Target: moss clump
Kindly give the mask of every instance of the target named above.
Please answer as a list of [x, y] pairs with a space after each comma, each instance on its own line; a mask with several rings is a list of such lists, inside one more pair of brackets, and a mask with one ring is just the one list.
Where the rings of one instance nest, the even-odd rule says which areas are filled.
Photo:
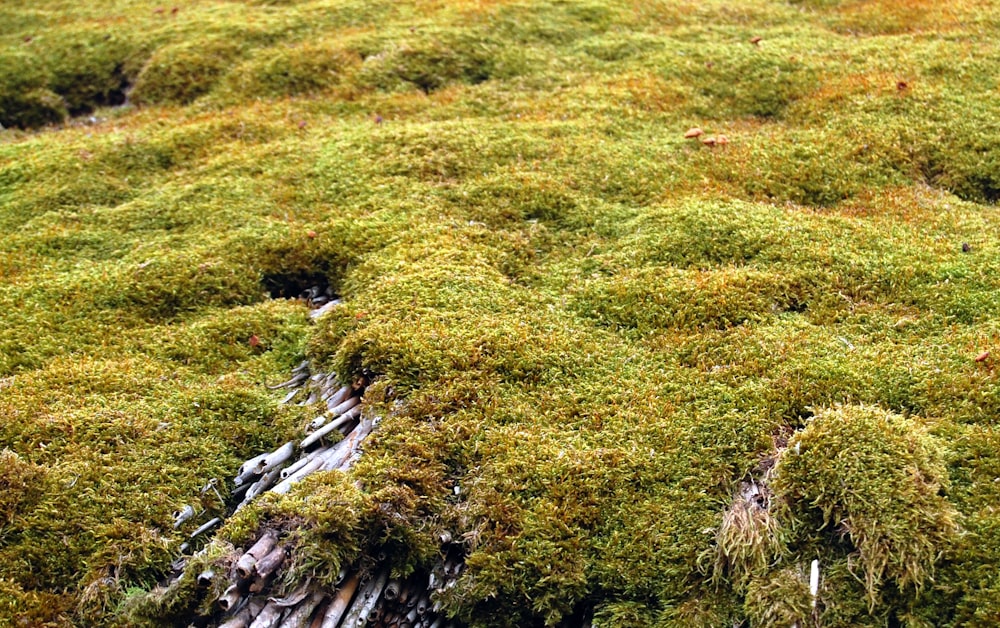
[[951, 124], [949, 129], [931, 136], [936, 141], [928, 141], [925, 148], [927, 157], [924, 166], [927, 177], [936, 184], [949, 190], [959, 197], [971, 201], [994, 204], [1000, 201], [1000, 153], [996, 149], [996, 139], [1000, 133], [992, 123], [981, 120], [964, 120], [957, 124]]
[[487, 42], [470, 36], [466, 33], [423, 31], [416, 35], [385, 43], [377, 47], [366, 47], [365, 60], [355, 80], [359, 85], [385, 90], [411, 89], [415, 88], [425, 93], [431, 93], [453, 82], [480, 83], [489, 79], [492, 74], [498, 51]]
[[216, 39], [207, 41], [175, 43], [164, 46], [154, 52], [139, 72], [130, 95], [135, 104], [186, 104], [209, 92], [235, 61], [239, 48], [232, 42]]
[[19, 584], [3, 577], [0, 581], [0, 612], [4, 618], [16, 618], [23, 621], [29, 625], [65, 625], [69, 622], [72, 600], [67, 596], [45, 591], [24, 590]]
[[48, 88], [50, 76], [46, 68], [35, 55], [22, 51], [5, 51], [0, 58], [0, 126], [30, 128], [63, 121], [67, 115], [66, 103], [56, 94]]
[[717, 552], [713, 575], [718, 579], [727, 579], [737, 591], [745, 589], [755, 576], [764, 573], [788, 552], [781, 535], [788, 534], [781, 529], [778, 519], [770, 510], [769, 500], [766, 494], [761, 494], [759, 488], [755, 484], [744, 488], [724, 514], [716, 536]]
[[126, 92], [137, 70], [136, 59], [141, 57], [141, 52], [128, 35], [118, 33], [113, 29], [67, 27], [59, 36], [35, 41], [30, 35], [23, 40], [20, 50], [9, 48], [0, 53], [0, 126], [33, 128], [63, 121], [69, 116], [87, 113], [99, 107], [124, 104]]
[[957, 536], [957, 514], [943, 494], [949, 483], [939, 445], [909, 419], [875, 408], [845, 405], [818, 413], [800, 434], [793, 438], [778, 462], [773, 488], [787, 502], [791, 513], [808, 529], [841, 536], [855, 548], [870, 604], [874, 606], [883, 588], [890, 584], [902, 591], [920, 590], [933, 576], [935, 565]]
[[47, 89], [39, 88], [25, 91], [21, 95], [13, 97], [5, 106], [6, 110], [11, 112], [7, 119], [8, 125], [26, 128], [30, 128], [63, 122], [68, 114], [64, 101], [55, 93]]
[[48, 87], [63, 98], [69, 115], [77, 115], [90, 112], [97, 108], [124, 104], [127, 92], [137, 70], [137, 59], [141, 54], [130, 37], [111, 30], [81, 30], [77, 32], [67, 32], [56, 41], [40, 43], [37, 47], [46, 66], [52, 70]]
[[638, 602], [613, 602], [602, 606], [596, 613], [593, 621], [595, 626], [612, 626], [635, 627], [655, 625], [655, 611]]
[[773, 570], [750, 581], [746, 591], [745, 607], [748, 618], [756, 625], [808, 625], [813, 615], [812, 600], [810, 596], [808, 566], [801, 564]]
[[360, 57], [344, 49], [337, 41], [303, 42], [302, 43], [260, 50], [253, 57], [231, 69], [219, 87], [219, 91], [227, 98], [239, 100], [246, 99], [304, 95], [322, 92], [337, 86], [360, 65]]
[[6, 449], [0, 452], [0, 528], [11, 525], [16, 516], [25, 509], [29, 509], [44, 490], [45, 468], [24, 460], [13, 451]]
[[701, 65], [687, 77], [708, 101], [698, 111], [699, 115], [717, 117], [752, 116], [771, 118], [779, 116], [796, 100], [805, 96], [817, 86], [817, 72], [788, 50], [771, 50], [749, 45], [741, 45], [712, 51], [716, 54], [697, 55]]
[[150, 626], [162, 625], [163, 621], [181, 622], [199, 606], [203, 612], [214, 610], [215, 600], [222, 592], [225, 581], [222, 577], [213, 579], [208, 587], [199, 587], [196, 581], [197, 575], [208, 569], [216, 570], [221, 574], [232, 568], [240, 554], [228, 543], [216, 541], [206, 546], [204, 550], [191, 558], [188, 567], [180, 578], [168, 586], [155, 588], [147, 594], [142, 594], [142, 590], [134, 590], [121, 601], [117, 614], [121, 618], [129, 625]]

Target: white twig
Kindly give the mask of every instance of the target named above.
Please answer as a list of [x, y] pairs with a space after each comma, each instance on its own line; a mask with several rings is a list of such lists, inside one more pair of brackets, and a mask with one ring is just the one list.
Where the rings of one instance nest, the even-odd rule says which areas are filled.
[[812, 607], [816, 609], [820, 575], [819, 567], [819, 563], [818, 559], [814, 559], [811, 564], [810, 585], [810, 592], [812, 599]]

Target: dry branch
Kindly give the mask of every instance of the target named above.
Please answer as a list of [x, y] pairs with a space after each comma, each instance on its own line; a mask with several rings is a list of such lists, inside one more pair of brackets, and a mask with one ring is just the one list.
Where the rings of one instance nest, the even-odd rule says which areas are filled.
[[336, 628], [339, 624], [351, 601], [359, 584], [359, 576], [355, 573], [342, 585], [324, 616], [321, 628]]
[[236, 563], [235, 572], [240, 579], [247, 579], [253, 574], [256, 563], [270, 553], [276, 544], [278, 533], [272, 530], [267, 530], [240, 558]]

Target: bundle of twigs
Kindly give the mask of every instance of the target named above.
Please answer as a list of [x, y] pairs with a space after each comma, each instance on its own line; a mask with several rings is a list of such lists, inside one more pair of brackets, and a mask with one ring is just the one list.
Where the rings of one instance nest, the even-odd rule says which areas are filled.
[[[456, 625], [440, 615], [441, 606], [432, 598], [455, 585], [464, 566], [457, 548], [448, 536], [441, 537], [443, 558], [429, 573], [419, 572], [404, 580], [391, 579], [385, 558], [364, 578], [358, 569], [343, 570], [335, 588], [314, 586], [308, 579], [287, 595], [276, 598], [274, 584], [293, 549], [276, 529], [266, 529], [225, 569], [207, 569], [196, 576], [195, 581], [203, 591], [221, 591], [215, 600], [213, 615], [202, 618], [202, 623], [230, 628], [331, 628], [372, 625], [399, 628], [435, 628]], [[363, 393], [368, 382], [363, 378], [345, 385], [333, 374], [312, 373], [308, 360], [294, 369], [289, 380], [271, 388], [289, 390], [281, 403], [322, 404], [326, 410], [310, 423], [301, 442], [289, 442], [245, 461], [237, 471], [230, 501], [235, 512], [266, 492], [285, 494], [304, 478], [320, 470], [348, 470], [361, 455], [361, 444], [377, 425], [379, 418], [364, 416]], [[175, 513], [175, 528], [196, 516], [191, 506], [185, 506]], [[222, 518], [213, 518], [191, 534], [191, 541], [222, 524]], [[186, 557], [177, 560], [175, 583], [184, 577]]]

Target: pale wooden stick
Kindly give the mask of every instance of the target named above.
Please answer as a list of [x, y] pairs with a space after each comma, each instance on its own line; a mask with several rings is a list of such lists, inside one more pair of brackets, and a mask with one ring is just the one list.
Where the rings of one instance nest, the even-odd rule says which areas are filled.
[[304, 628], [306, 627], [313, 612], [323, 599], [325, 595], [319, 591], [315, 591], [305, 599], [298, 604], [285, 618], [280, 625], [280, 628]]
[[355, 573], [350, 577], [338, 591], [333, 601], [324, 616], [321, 628], [336, 628], [339, 624], [353, 597], [358, 587], [359, 581], [359, 576]]
[[270, 552], [276, 544], [278, 536], [277, 532], [273, 530], [267, 530], [240, 558], [237, 562], [235, 569], [237, 576], [241, 579], [247, 579], [252, 575], [255, 564]]

